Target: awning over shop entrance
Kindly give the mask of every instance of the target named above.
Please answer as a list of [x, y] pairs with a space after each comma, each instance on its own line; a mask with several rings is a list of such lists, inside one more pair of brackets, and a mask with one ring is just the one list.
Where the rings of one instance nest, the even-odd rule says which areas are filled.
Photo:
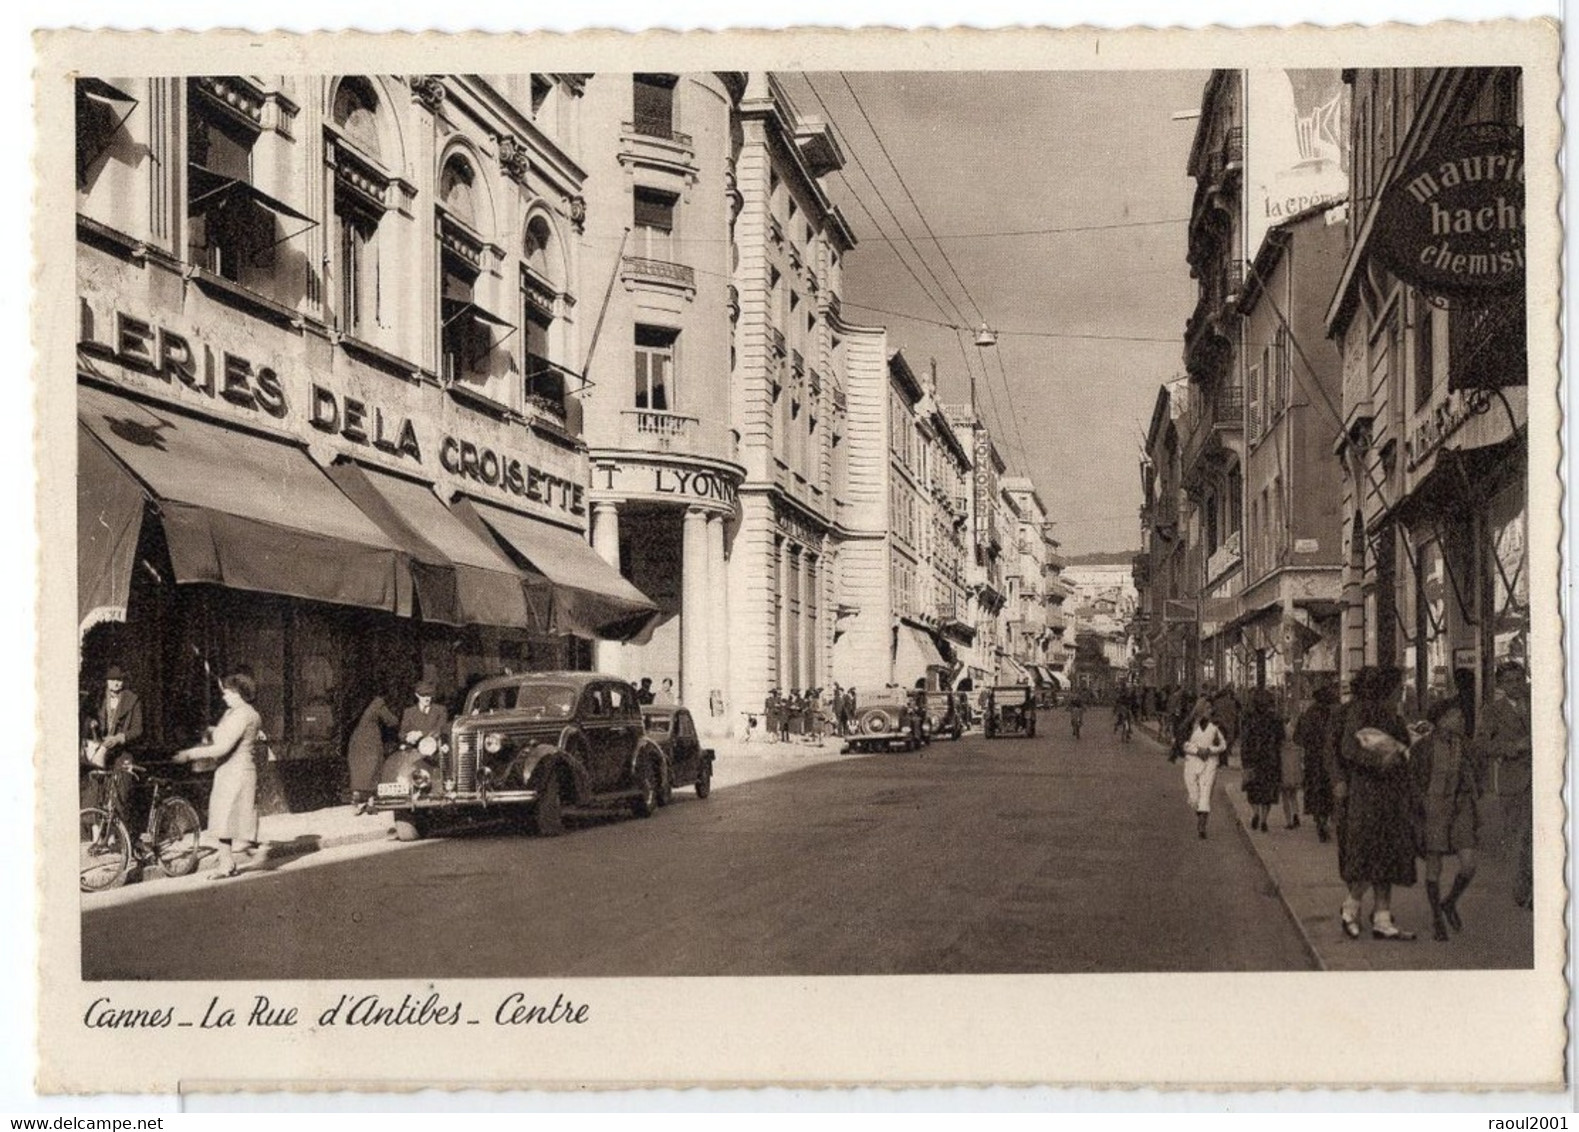
[[409, 552], [422, 619], [454, 625], [472, 624], [524, 628], [530, 624], [522, 576], [490, 537], [474, 531], [446, 507], [428, 485], [353, 463], [336, 463], [327, 469], [330, 478], [395, 542]]
[[[177, 582], [200, 582], [409, 614], [413, 597], [407, 556], [320, 471], [300, 448], [144, 404], [86, 386], [78, 386], [78, 419], [156, 501]], [[89, 556], [81, 569], [109, 568], [107, 580], [85, 579], [81, 585], [122, 592], [129, 583], [130, 559], [99, 563]], [[90, 500], [90, 514], [101, 505]]]
[[455, 513], [480, 533], [491, 532], [524, 564], [543, 578], [538, 584], [530, 574], [526, 583], [526, 597], [541, 630], [551, 634], [569, 634], [589, 639], [639, 640], [654, 626], [660, 612], [657, 606], [607, 563], [577, 533], [522, 514], [476, 500], [462, 498], [453, 505]]
[[941, 654], [931, 634], [924, 630], [912, 625], [902, 623], [897, 626], [895, 643], [894, 674], [895, 682], [905, 688], [913, 687], [917, 681], [925, 678], [930, 670], [935, 668], [947, 670], [951, 667]]

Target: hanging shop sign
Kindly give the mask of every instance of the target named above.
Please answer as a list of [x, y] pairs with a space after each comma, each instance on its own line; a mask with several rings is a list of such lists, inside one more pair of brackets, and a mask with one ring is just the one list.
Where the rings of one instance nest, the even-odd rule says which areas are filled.
[[1430, 295], [1466, 297], [1501, 295], [1523, 288], [1525, 276], [1525, 213], [1523, 136], [1518, 128], [1489, 124], [1463, 127], [1437, 143], [1430, 153], [1394, 180], [1381, 199], [1373, 229], [1376, 257], [1402, 281]]

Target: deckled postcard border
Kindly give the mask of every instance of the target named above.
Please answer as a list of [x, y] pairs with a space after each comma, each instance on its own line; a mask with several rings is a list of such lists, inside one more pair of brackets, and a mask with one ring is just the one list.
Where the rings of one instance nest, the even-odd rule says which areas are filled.
[[[1563, 1080], [1566, 1012], [1562, 760], [1537, 761], [1537, 961], [1534, 970], [1465, 973], [970, 976], [533, 981], [597, 1003], [598, 1024], [572, 1032], [503, 1035], [487, 1026], [453, 1038], [422, 1029], [361, 1034], [300, 1028], [280, 1034], [241, 1031], [220, 1041], [188, 1031], [93, 1032], [81, 1024], [87, 1002], [103, 993], [161, 999], [198, 1014], [215, 987], [197, 983], [83, 984], [79, 976], [79, 909], [69, 836], [76, 799], [76, 688], [75, 547], [57, 521], [73, 514], [75, 383], [66, 370], [75, 348], [74, 208], [69, 202], [73, 73], [477, 72], [756, 69], [1196, 69], [1254, 66], [1523, 65], [1525, 79], [1529, 268], [1530, 446], [1531, 648], [1537, 750], [1566, 750], [1559, 608], [1558, 201], [1558, 32], [1552, 21], [1338, 29], [823, 31], [768, 33], [586, 33], [538, 36], [61, 32], [38, 35], [34, 317], [40, 485], [39, 825], [39, 1089], [54, 1092], [164, 1092], [199, 1089], [406, 1089], [430, 1085], [547, 1088], [773, 1085], [1073, 1084], [1216, 1088], [1373, 1085], [1453, 1089], [1558, 1088]], [[307, 982], [226, 985], [315, 1003], [328, 989]], [[497, 997], [503, 982], [442, 981], [448, 997], [479, 1001]], [[454, 1080], [425, 1080], [425, 1065], [467, 1066]], [[358, 990], [411, 990], [410, 983], [367, 981]]]

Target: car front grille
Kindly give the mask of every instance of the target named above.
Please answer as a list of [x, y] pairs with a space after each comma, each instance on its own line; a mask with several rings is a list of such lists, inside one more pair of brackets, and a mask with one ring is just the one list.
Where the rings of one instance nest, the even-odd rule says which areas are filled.
[[451, 765], [445, 768], [444, 780], [453, 780], [457, 793], [470, 793], [475, 791], [477, 786], [478, 740], [475, 734], [462, 733], [456, 735], [447, 758]]

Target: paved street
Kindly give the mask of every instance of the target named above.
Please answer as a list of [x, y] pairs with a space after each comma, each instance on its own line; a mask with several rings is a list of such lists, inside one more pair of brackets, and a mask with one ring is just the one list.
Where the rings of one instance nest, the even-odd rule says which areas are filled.
[[1209, 840], [1198, 841], [1176, 772], [1144, 739], [1122, 747], [1107, 735], [1105, 713], [1093, 713], [1082, 741], [1071, 740], [1063, 713], [1044, 713], [1038, 738], [940, 743], [922, 755], [850, 756], [719, 789], [704, 803], [687, 791], [653, 819], [592, 820], [555, 841], [481, 832], [409, 846], [385, 846], [219, 884], [185, 883], [146, 899], [96, 905], [84, 914], [84, 975], [89, 978], [196, 978], [610, 976], [1278, 970], [1309, 970], [1313, 960], [1223, 802]]

